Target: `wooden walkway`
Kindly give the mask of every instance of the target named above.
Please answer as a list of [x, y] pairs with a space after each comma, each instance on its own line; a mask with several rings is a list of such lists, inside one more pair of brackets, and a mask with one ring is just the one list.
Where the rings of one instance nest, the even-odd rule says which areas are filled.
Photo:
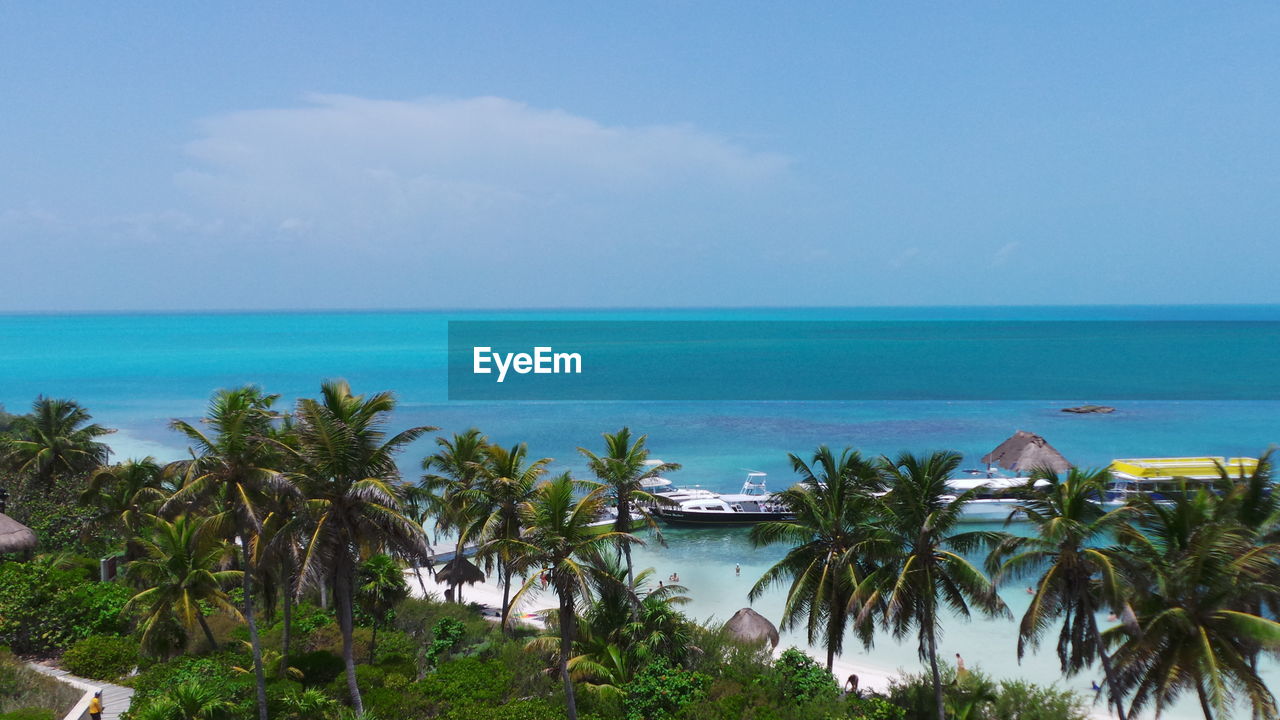
[[101, 690], [104, 709], [103, 720], [116, 720], [129, 709], [134, 689], [123, 687], [99, 681], [81, 678], [71, 675], [66, 671], [35, 663], [29, 663], [29, 667], [41, 673], [58, 679], [78, 689], [83, 690], [85, 694], [64, 720], [78, 720], [83, 717], [87, 719], [87, 709], [89, 700], [94, 692]]

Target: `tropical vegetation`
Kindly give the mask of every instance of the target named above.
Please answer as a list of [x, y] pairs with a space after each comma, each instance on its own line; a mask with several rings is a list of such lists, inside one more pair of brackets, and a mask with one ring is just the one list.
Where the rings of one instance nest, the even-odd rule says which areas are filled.
[[[996, 589], [1029, 584], [1031, 596], [1010, 652], [1021, 658], [1049, 639], [1065, 675], [1100, 672], [1105, 702], [1122, 718], [1193, 701], [1207, 720], [1226, 718], [1237, 705], [1259, 718], [1277, 718], [1277, 702], [1259, 673], [1262, 660], [1280, 652], [1280, 498], [1272, 491], [1270, 454], [1248, 473], [1224, 467], [1213, 487], [1191, 486], [1161, 501], [1142, 496], [1115, 510], [1100, 503], [1109, 476], [1105, 470], [1037, 471], [1012, 511], [1024, 531], [966, 530], [958, 521], [964, 502], [947, 485], [960, 459], [951, 451], [869, 458], [849, 448], [788, 456], [797, 481], [775, 497], [791, 517], [755, 526], [745, 537], [756, 547], [780, 547], [780, 559], [751, 586], [752, 600], [776, 588], [786, 593], [779, 625], [800, 631], [820, 656], [741, 640], [718, 623], [687, 617], [688, 589], [635, 564], [633, 545], [662, 540], [651, 511], [662, 502], [650, 481], [679, 467], [650, 459], [647, 437], [626, 429], [604, 434], [602, 450], [577, 449], [587, 474], [562, 473], [522, 443], [498, 445], [477, 429], [436, 437], [416, 479], [402, 476], [401, 467], [431, 426], [394, 429], [396, 400], [389, 392], [358, 394], [341, 380], [285, 409], [277, 397], [252, 386], [216, 392], [203, 418], [171, 422], [191, 451], [168, 465], [149, 458], [111, 460], [102, 439], [111, 432], [74, 401], [38, 397], [29, 414], [0, 417], [0, 482], [10, 493], [8, 514], [36, 530], [42, 544], [34, 557], [0, 557], [0, 644], [27, 658], [54, 656], [80, 674], [135, 687], [130, 719], [403, 718], [774, 720], [837, 718], [876, 720], [1076, 720], [1092, 698], [949, 666], [937, 657], [943, 626], [974, 614], [1011, 618]], [[898, 678], [885, 695], [842, 691], [832, 673], [850, 638], [866, 653], [885, 635], [915, 641], [924, 672]], [[0, 710], [52, 714], [57, 708], [27, 704], [37, 680], [0, 652]], [[493, 610], [461, 602], [470, 572], [495, 575], [504, 600]], [[517, 612], [538, 592], [555, 604], [531, 621]], [[445, 573], [436, 554], [448, 552], [463, 572]], [[444, 600], [429, 593], [425, 578], [439, 574]]]

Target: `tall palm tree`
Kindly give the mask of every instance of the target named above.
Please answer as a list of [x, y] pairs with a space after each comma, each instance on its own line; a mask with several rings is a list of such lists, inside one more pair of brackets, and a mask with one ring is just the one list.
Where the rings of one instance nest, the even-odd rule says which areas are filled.
[[299, 399], [294, 417], [295, 437], [293, 444], [276, 443], [288, 455], [307, 498], [305, 511], [298, 519], [309, 536], [300, 572], [312, 582], [332, 586], [343, 643], [343, 655], [353, 710], [360, 716], [364, 711], [355, 671], [353, 640], [353, 610], [357, 571], [361, 558], [380, 552], [393, 552], [425, 559], [428, 551], [423, 529], [401, 513], [400, 476], [394, 457], [408, 444], [435, 427], [412, 427], [388, 438], [385, 427], [396, 402], [387, 391], [367, 396], [352, 394], [349, 384], [341, 379], [323, 382], [320, 399]]
[[[638, 520], [641, 525], [659, 533], [657, 537], [662, 540], [657, 524], [645, 507], [658, 503], [660, 499], [645, 490], [644, 481], [678, 470], [681, 466], [675, 463], [649, 463], [649, 452], [646, 447], [647, 434], [633, 439], [628, 426], [615, 433], [604, 433], [605, 452], [600, 456], [582, 447], [577, 448], [587, 461], [587, 466], [599, 482], [606, 486], [616, 505], [615, 531], [629, 535], [633, 530], [632, 520]], [[634, 569], [631, 553], [631, 544], [627, 542], [622, 545], [629, 584], [635, 585]]]
[[940, 451], [921, 457], [906, 452], [893, 459], [881, 458], [880, 475], [888, 491], [874, 502], [878, 537], [867, 548], [879, 568], [860, 584], [857, 596], [860, 623], [883, 604], [884, 624], [900, 639], [915, 630], [920, 658], [929, 660], [938, 720], [945, 720], [943, 690], [937, 662], [937, 634], [940, 623], [939, 608], [944, 604], [961, 617], [970, 618], [972, 606], [989, 615], [1011, 615], [988, 578], [963, 555], [998, 541], [1001, 534], [981, 531], [954, 533], [963, 505], [974, 495], [973, 489], [954, 498], [946, 483], [961, 461], [959, 453]]
[[[558, 598], [558, 623], [561, 639], [557, 662], [560, 676], [566, 695], [567, 720], [577, 720], [576, 698], [568, 664], [572, 656], [576, 624], [575, 606], [580, 598], [590, 598], [592, 591], [592, 578], [588, 563], [606, 547], [629, 540], [626, 534], [613, 531], [600, 532], [591, 526], [604, 509], [606, 489], [594, 483], [577, 483], [566, 473], [538, 485], [533, 497], [520, 504], [520, 522], [525, 529], [516, 552], [517, 568], [532, 571], [515, 596], [517, 602], [534, 584], [540, 574], [545, 573]], [[578, 486], [587, 488], [585, 495], [578, 496]]]
[[52, 489], [56, 477], [63, 474], [72, 475], [89, 472], [106, 463], [109, 456], [109, 447], [97, 439], [116, 431], [91, 422], [92, 418], [89, 412], [74, 401], [40, 396], [33, 402], [31, 413], [16, 419], [0, 450], [10, 468], [17, 473], [30, 473], [46, 491]]
[[137, 541], [140, 556], [126, 566], [125, 579], [141, 589], [125, 605], [125, 612], [140, 611], [141, 644], [156, 654], [167, 654], [168, 632], [175, 619], [190, 632], [199, 626], [211, 647], [216, 649], [217, 644], [202, 610], [202, 604], [212, 606], [239, 617], [239, 613], [230, 601], [226, 588], [241, 577], [241, 571], [223, 569], [234, 553], [233, 547], [206, 530], [210, 520], [181, 515], [172, 521], [152, 517], [149, 526]]
[[[452, 438], [436, 437], [436, 444], [441, 449], [423, 460], [422, 466], [425, 472], [419, 485], [426, 494], [437, 532], [455, 534], [455, 557], [462, 557], [467, 544], [473, 541], [483, 526], [484, 510], [483, 498], [478, 488], [482, 466], [486, 457], [487, 439], [476, 427], [461, 433], [455, 433]], [[452, 585], [452, 598], [461, 603], [461, 583]]]
[[1062, 671], [1071, 676], [1099, 659], [1105, 676], [1109, 699], [1120, 720], [1126, 720], [1123, 699], [1097, 621], [1097, 613], [1106, 607], [1122, 613], [1125, 588], [1112, 553], [1103, 546], [1131, 513], [1129, 507], [1104, 512], [1099, 502], [1111, 477], [1107, 469], [1083, 470], [1072, 467], [1062, 480], [1049, 468], [1032, 471], [1030, 484], [1043, 480], [1048, 486], [1037, 487], [1023, 498], [1010, 515], [1010, 522], [1020, 517], [1032, 524], [1034, 536], [1008, 536], [989, 555], [989, 568], [999, 581], [1037, 576], [1034, 595], [1020, 623], [1017, 654], [1020, 661], [1028, 647], [1036, 647], [1049, 628], [1060, 620], [1061, 626], [1056, 647]]
[[[873, 501], [870, 493], [879, 481], [873, 465], [864, 461], [858, 452], [845, 448], [838, 457], [824, 444], [815, 450], [810, 464], [795, 454], [788, 455], [793, 468], [802, 480], [774, 497], [794, 515], [793, 519], [760, 523], [751, 529], [750, 538], [755, 548], [784, 542], [793, 545], [785, 557], [764, 573], [748, 594], [753, 601], [774, 585], [790, 583], [780, 623], [785, 630], [805, 624], [809, 643], [823, 642], [827, 650], [826, 667], [831, 671], [836, 655], [841, 654], [857, 586], [872, 570], [864, 546], [873, 528], [870, 523]], [[872, 627], [868, 621], [858, 626], [859, 637], [868, 648], [872, 641]]]
[[141, 459], [132, 459], [119, 464], [100, 468], [90, 479], [86, 488], [79, 497], [79, 503], [96, 509], [95, 523], [109, 525], [131, 536], [138, 533], [150, 516], [154, 514], [167, 497], [163, 469], [152, 456]]
[[1108, 642], [1119, 644], [1112, 659], [1121, 682], [1133, 692], [1130, 715], [1154, 701], [1157, 716], [1184, 691], [1194, 690], [1206, 720], [1225, 716], [1236, 695], [1248, 700], [1256, 717], [1277, 718], [1277, 702], [1251, 661], [1254, 652], [1280, 650], [1280, 623], [1250, 611], [1248, 600], [1264, 594], [1275, 595], [1280, 589], [1270, 581], [1280, 557], [1280, 545], [1257, 545], [1250, 531], [1223, 519], [1221, 501], [1206, 488], [1174, 494], [1173, 500], [1157, 501], [1145, 496], [1133, 500], [1138, 520], [1119, 530], [1125, 569], [1135, 590], [1136, 627], [1119, 626], [1103, 633]]
[[478, 554], [497, 565], [503, 586], [502, 615], [504, 633], [510, 629], [507, 623], [513, 571], [520, 545], [519, 541], [522, 531], [520, 506], [533, 497], [539, 480], [546, 472], [546, 465], [551, 462], [551, 457], [529, 461], [527, 446], [522, 443], [507, 449], [492, 444], [486, 447], [485, 460], [481, 467], [481, 487], [486, 513], [482, 521], [481, 537], [485, 540]]
[[238, 544], [242, 552], [243, 615], [247, 623], [253, 653], [259, 720], [267, 720], [266, 685], [256, 619], [254, 584], [259, 557], [265, 546], [261, 542], [262, 524], [272, 497], [297, 492], [286, 477], [276, 469], [279, 457], [269, 439], [273, 433], [273, 423], [279, 416], [271, 409], [278, 396], [266, 394], [255, 385], [221, 390], [212, 395], [203, 423], [210, 433], [177, 418], [169, 424], [191, 443], [191, 458], [171, 464], [169, 471], [182, 478], [182, 488], [172, 494], [161, 509], [161, 513], [171, 513], [203, 503], [214, 502], [215, 512], [211, 517], [213, 532]]

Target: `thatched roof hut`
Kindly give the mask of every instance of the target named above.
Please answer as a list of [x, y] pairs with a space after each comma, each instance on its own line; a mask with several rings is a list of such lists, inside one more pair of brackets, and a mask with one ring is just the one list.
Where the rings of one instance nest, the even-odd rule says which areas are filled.
[[472, 585], [485, 579], [485, 573], [473, 563], [463, 557], [457, 557], [447, 562], [435, 575], [437, 581], [452, 585]]
[[36, 534], [29, 528], [19, 523], [7, 515], [0, 513], [0, 554], [21, 553], [29, 551], [35, 548], [38, 542]]
[[780, 639], [778, 631], [772, 622], [751, 608], [742, 608], [734, 614], [724, 627], [735, 637], [742, 642], [753, 643], [768, 640], [772, 647], [776, 647]]
[[980, 460], [989, 466], [994, 464], [1014, 472], [1023, 473], [1039, 468], [1048, 468], [1056, 472], [1065, 472], [1071, 466], [1070, 462], [1041, 436], [1020, 430]]

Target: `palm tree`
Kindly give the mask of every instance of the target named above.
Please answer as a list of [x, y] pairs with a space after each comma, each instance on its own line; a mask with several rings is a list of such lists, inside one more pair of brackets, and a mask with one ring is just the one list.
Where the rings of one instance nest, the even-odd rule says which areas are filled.
[[[487, 438], [475, 427], [461, 433], [454, 433], [452, 440], [437, 436], [436, 443], [440, 449], [423, 460], [422, 466], [425, 472], [420, 481], [420, 487], [424, 492], [438, 532], [456, 534], [454, 558], [462, 557], [467, 543], [478, 534], [483, 524], [484, 506], [478, 486], [482, 465], [486, 457]], [[450, 588], [453, 599], [461, 603], [461, 585], [456, 583]]]
[[[794, 519], [761, 523], [752, 528], [750, 538], [755, 548], [783, 542], [793, 544], [792, 549], [757, 581], [748, 595], [753, 601], [774, 585], [790, 582], [781, 622], [784, 630], [805, 624], [809, 643], [824, 642], [827, 651], [826, 666], [830, 672], [836, 655], [841, 653], [857, 586], [872, 570], [863, 549], [871, 530], [872, 491], [878, 482], [874, 468], [856, 452], [846, 447], [837, 458], [825, 444], [814, 452], [811, 464], [793, 454], [789, 455], [793, 469], [802, 477], [800, 483], [778, 494], [775, 498], [794, 515]], [[867, 648], [872, 643], [871, 623], [860, 623], [858, 633]]]
[[[645, 490], [644, 481], [678, 470], [681, 466], [675, 463], [649, 463], [649, 452], [646, 447], [647, 435], [642, 435], [633, 441], [629, 428], [623, 427], [618, 433], [604, 433], [605, 453], [599, 456], [580, 446], [579, 451], [587, 460], [587, 467], [603, 485], [607, 487], [616, 505], [617, 515], [613, 530], [622, 533], [631, 534], [633, 515], [644, 526], [659, 533], [657, 537], [662, 540], [657, 524], [646, 509], [646, 504], [656, 504], [660, 499]], [[621, 550], [624, 555], [629, 584], [635, 585], [634, 570], [630, 542], [622, 543]]]
[[109, 447], [97, 439], [115, 431], [91, 422], [93, 416], [75, 401], [40, 396], [33, 402], [31, 414], [16, 418], [2, 449], [6, 462], [14, 472], [31, 474], [46, 491], [51, 490], [56, 477], [61, 474], [72, 475], [89, 472], [106, 463], [110, 452]]
[[220, 720], [231, 715], [235, 708], [231, 702], [225, 699], [219, 689], [198, 680], [191, 680], [175, 686], [137, 710], [132, 716], [141, 720]]
[[[583, 603], [575, 626], [574, 653], [567, 663], [572, 680], [595, 694], [620, 697], [626, 684], [646, 665], [661, 658], [681, 666], [689, 654], [695, 651], [694, 625], [677, 608], [691, 601], [682, 585], [670, 584], [652, 588], [653, 568], [647, 568], [636, 573], [635, 586], [629, 583], [626, 567], [617, 553], [607, 552], [591, 557], [586, 565], [593, 593], [592, 601]], [[552, 617], [547, 619], [551, 633], [532, 639], [526, 647], [554, 656], [560, 641], [558, 622]]]
[[953, 499], [946, 483], [960, 462], [960, 454], [941, 450], [921, 458], [906, 452], [893, 459], [881, 458], [880, 474], [888, 491], [874, 502], [877, 530], [875, 540], [867, 544], [869, 554], [880, 567], [860, 584], [856, 597], [860, 608], [858, 622], [864, 621], [883, 604], [884, 623], [899, 639], [914, 630], [917, 635], [919, 656], [929, 661], [938, 720], [945, 720], [943, 692], [937, 661], [938, 610], [943, 602], [964, 619], [970, 617], [972, 605], [988, 615], [1011, 615], [988, 578], [963, 555], [1000, 540], [999, 533], [981, 532], [954, 533], [963, 506], [974, 494], [973, 489]]
[[1105, 469], [1087, 471], [1072, 467], [1063, 480], [1049, 468], [1032, 471], [1029, 489], [1039, 480], [1048, 485], [1034, 488], [1012, 511], [1010, 522], [1022, 516], [1036, 530], [1033, 536], [1007, 536], [989, 556], [989, 568], [999, 581], [1036, 576], [1035, 593], [1020, 623], [1017, 653], [1020, 661], [1028, 646], [1036, 647], [1049, 627], [1062, 620], [1056, 647], [1062, 671], [1071, 676], [1099, 659], [1105, 676], [1109, 698], [1120, 720], [1125, 720], [1124, 704], [1097, 621], [1097, 613], [1107, 607], [1121, 613], [1125, 588], [1111, 552], [1102, 546], [1131, 513], [1127, 507], [1105, 512], [1099, 504], [1111, 474]]
[[79, 497], [79, 504], [97, 509], [95, 523], [111, 525], [129, 535], [138, 533], [150, 516], [156, 512], [167, 496], [164, 486], [163, 468], [151, 457], [129, 460], [119, 464], [100, 468], [91, 478], [86, 488]]
[[[577, 483], [566, 473], [538, 485], [532, 498], [521, 503], [519, 510], [521, 523], [525, 529], [514, 555], [518, 568], [532, 570], [516, 595], [517, 602], [532, 586], [541, 573], [545, 573], [558, 598], [557, 620], [560, 631], [560, 648], [557, 661], [560, 677], [566, 693], [567, 720], [577, 720], [576, 698], [568, 664], [572, 656], [576, 622], [575, 607], [579, 598], [590, 598], [592, 590], [591, 575], [588, 563], [610, 545], [628, 541], [628, 535], [614, 531], [601, 532], [591, 526], [604, 510], [606, 489], [594, 483]], [[576, 492], [578, 485], [587, 488], [585, 495], [579, 497]]]
[[1256, 717], [1276, 718], [1276, 700], [1250, 660], [1258, 650], [1280, 650], [1280, 623], [1250, 611], [1249, 600], [1265, 594], [1274, 596], [1280, 589], [1270, 581], [1280, 554], [1280, 545], [1255, 543], [1251, 531], [1225, 520], [1220, 499], [1206, 488], [1175, 493], [1172, 500], [1157, 501], [1145, 496], [1132, 501], [1138, 520], [1119, 529], [1125, 570], [1135, 590], [1136, 627], [1119, 626], [1103, 633], [1108, 642], [1119, 644], [1112, 659], [1121, 682], [1133, 691], [1130, 715], [1154, 701], [1157, 716], [1185, 690], [1195, 690], [1205, 720], [1226, 715], [1235, 695], [1248, 700]]
[[218, 646], [202, 610], [203, 603], [240, 617], [225, 589], [242, 575], [241, 571], [222, 569], [235, 552], [231, 546], [207, 531], [209, 520], [183, 515], [171, 521], [153, 517], [146, 533], [136, 543], [141, 555], [126, 566], [125, 578], [141, 590], [130, 599], [125, 608], [125, 612], [140, 611], [141, 644], [155, 654], [164, 655], [171, 638], [169, 632], [175, 619], [190, 632], [198, 625], [213, 650]]
[[550, 457], [529, 461], [527, 446], [522, 443], [507, 449], [494, 445], [487, 445], [485, 461], [481, 467], [481, 487], [486, 513], [481, 522], [481, 535], [485, 540], [479, 551], [479, 555], [496, 563], [503, 586], [503, 598], [501, 610], [504, 632], [510, 630], [507, 622], [513, 571], [522, 530], [520, 511], [521, 505], [533, 497], [539, 478], [546, 473], [546, 465], [551, 462]]
[[289, 456], [307, 498], [306, 509], [296, 522], [305, 528], [309, 538], [301, 565], [301, 574], [312, 582], [332, 586], [343, 640], [343, 655], [352, 706], [358, 716], [365, 712], [356, 677], [353, 644], [353, 604], [355, 597], [356, 573], [361, 557], [388, 550], [425, 559], [428, 551], [423, 528], [401, 514], [398, 471], [394, 457], [409, 443], [435, 427], [413, 427], [388, 438], [384, 427], [396, 404], [392, 394], [385, 392], [367, 396], [352, 394], [349, 384], [341, 379], [323, 382], [320, 399], [300, 399], [296, 405], [294, 444], [276, 443]]
[[356, 595], [363, 611], [372, 618], [372, 635], [369, 650], [369, 662], [373, 663], [376, 655], [377, 629], [387, 621], [387, 616], [394, 607], [408, 597], [408, 587], [405, 581], [403, 571], [393, 558], [385, 554], [377, 554], [364, 561], [359, 568]]
[[288, 479], [274, 468], [280, 459], [268, 439], [273, 435], [273, 421], [279, 416], [270, 409], [279, 396], [266, 394], [254, 385], [216, 392], [210, 401], [203, 423], [214, 432], [208, 433], [182, 420], [172, 420], [171, 427], [185, 436], [192, 446], [190, 459], [172, 464], [170, 471], [182, 478], [183, 485], [160, 509], [164, 513], [210, 501], [216, 503], [217, 511], [212, 517], [212, 527], [220, 536], [237, 543], [242, 551], [243, 614], [247, 623], [253, 652], [259, 719], [267, 720], [266, 684], [255, 613], [254, 581], [260, 555], [265, 548], [261, 542], [262, 524], [272, 497], [297, 492]]

